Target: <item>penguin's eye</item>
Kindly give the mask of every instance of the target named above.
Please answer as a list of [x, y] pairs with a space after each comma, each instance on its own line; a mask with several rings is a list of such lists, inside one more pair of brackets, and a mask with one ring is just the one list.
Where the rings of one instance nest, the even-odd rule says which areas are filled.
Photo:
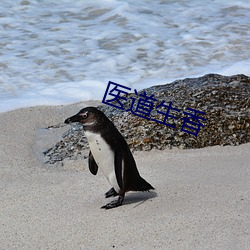
[[86, 119], [88, 116], [88, 112], [84, 112], [86, 113], [82, 113], [78, 114], [83, 118]]

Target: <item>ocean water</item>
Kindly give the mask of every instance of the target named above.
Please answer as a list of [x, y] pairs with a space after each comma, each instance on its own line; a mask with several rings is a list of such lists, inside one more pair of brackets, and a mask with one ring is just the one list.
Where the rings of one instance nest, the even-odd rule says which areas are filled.
[[123, 1], [113, 0], [62, 0], [58, 1], [46, 0], [1, 0], [0, 7], [0, 113], [19, 108], [40, 105], [56, 105], [67, 104], [87, 100], [101, 100], [109, 80], [138, 90], [157, 84], [163, 84], [178, 79], [203, 75], [209, 73], [218, 73], [228, 75], [243, 73], [250, 76], [250, 0], [154, 0]]

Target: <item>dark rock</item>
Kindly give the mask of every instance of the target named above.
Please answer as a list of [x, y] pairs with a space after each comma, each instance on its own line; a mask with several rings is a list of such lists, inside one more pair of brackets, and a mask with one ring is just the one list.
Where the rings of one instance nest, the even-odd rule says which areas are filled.
[[[139, 117], [125, 110], [130, 108], [132, 102], [130, 98], [133, 97], [139, 100], [139, 97], [132, 93], [126, 95], [127, 101], [121, 100], [124, 106], [124, 110], [119, 109], [105, 104], [99, 107], [114, 123], [125, 138], [132, 150], [150, 150], [154, 148], [162, 150], [166, 148], [178, 147], [183, 149], [194, 148], [200, 148], [208, 146], [221, 145], [237, 145], [250, 142], [250, 78], [244, 75], [237, 75], [229, 77], [212, 74], [197, 78], [189, 78], [182, 80], [178, 80], [170, 84], [154, 86], [138, 92], [139, 95], [145, 91], [148, 96], [154, 95], [157, 100], [149, 117], [161, 121], [165, 118], [162, 114], [157, 113], [156, 106], [164, 100], [167, 106], [172, 101], [172, 107], [180, 110], [180, 112], [176, 112], [171, 109], [169, 114], [176, 116], [177, 120], [170, 117], [165, 121], [175, 126], [175, 128], [170, 127], [151, 120]], [[83, 149], [88, 147], [82, 130], [79, 125], [70, 129], [67, 133], [63, 135], [63, 140], [43, 154], [49, 158], [50, 163], [67, 158], [75, 159], [82, 156]], [[206, 119], [206, 121], [201, 121], [204, 126], [200, 128], [199, 132], [197, 137], [181, 130], [183, 122], [182, 118], [187, 117], [182, 111], [187, 111], [188, 107], [206, 113], [205, 115], [198, 115]], [[164, 112], [168, 109], [164, 108], [158, 110]], [[134, 107], [138, 104], [136, 101]]]

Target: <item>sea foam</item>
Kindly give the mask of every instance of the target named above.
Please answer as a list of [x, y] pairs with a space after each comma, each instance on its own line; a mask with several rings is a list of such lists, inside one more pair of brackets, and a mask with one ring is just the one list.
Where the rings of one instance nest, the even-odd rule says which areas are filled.
[[250, 75], [250, 33], [249, 24], [250, 2], [242, 1], [219, 0], [161, 1], [121, 1], [109, 0], [95, 1], [77, 0], [73, 2], [68, 0], [60, 1], [43, 0], [39, 1], [14, 1], [2, 0], [0, 8], [0, 68], [1, 72], [0, 89], [0, 112], [37, 105], [56, 105], [67, 104], [87, 100], [102, 100], [107, 84], [111, 81], [139, 90], [157, 84], [168, 83], [176, 79], [199, 76], [209, 73], [218, 73], [226, 75], [241, 74]]

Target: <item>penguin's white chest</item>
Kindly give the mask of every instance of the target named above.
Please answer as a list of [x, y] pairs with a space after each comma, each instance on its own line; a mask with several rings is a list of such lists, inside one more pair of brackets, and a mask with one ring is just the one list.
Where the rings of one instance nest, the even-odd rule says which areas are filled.
[[119, 192], [120, 189], [116, 178], [114, 160], [114, 153], [113, 151], [103, 138], [102, 138], [100, 134], [94, 133], [87, 131], [86, 130], [85, 134], [87, 138], [90, 148], [92, 154], [94, 158], [96, 163], [110, 183], [112, 187], [116, 190], [114, 191]]

